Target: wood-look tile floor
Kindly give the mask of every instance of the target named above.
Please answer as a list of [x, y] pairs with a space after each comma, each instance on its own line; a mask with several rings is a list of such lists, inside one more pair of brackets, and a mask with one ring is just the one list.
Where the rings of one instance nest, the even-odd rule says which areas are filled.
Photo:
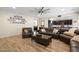
[[0, 41], [0, 52], [69, 52], [70, 48], [70, 46], [58, 40], [54, 39], [52, 39], [52, 43], [49, 43], [51, 44], [47, 47], [41, 45], [32, 41], [31, 42], [31, 38], [22, 39], [21, 35], [17, 35], [19, 36], [15, 36], [6, 38], [1, 38]]

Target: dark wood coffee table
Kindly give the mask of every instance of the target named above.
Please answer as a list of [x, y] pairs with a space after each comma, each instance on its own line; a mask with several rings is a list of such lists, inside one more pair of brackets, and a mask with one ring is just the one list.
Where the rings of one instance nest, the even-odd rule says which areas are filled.
[[50, 45], [48, 44], [52, 42], [51, 37], [52, 39], [52, 36], [40, 34], [36, 35], [31, 37], [33, 41], [34, 41], [42, 45], [46, 46]]

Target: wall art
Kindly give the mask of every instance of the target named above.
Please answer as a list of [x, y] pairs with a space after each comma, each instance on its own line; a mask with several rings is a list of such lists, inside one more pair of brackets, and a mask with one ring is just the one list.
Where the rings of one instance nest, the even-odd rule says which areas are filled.
[[10, 23], [17, 24], [25, 24], [26, 21], [25, 20], [22, 16], [11, 16], [13, 17], [9, 17], [9, 19], [8, 19]]

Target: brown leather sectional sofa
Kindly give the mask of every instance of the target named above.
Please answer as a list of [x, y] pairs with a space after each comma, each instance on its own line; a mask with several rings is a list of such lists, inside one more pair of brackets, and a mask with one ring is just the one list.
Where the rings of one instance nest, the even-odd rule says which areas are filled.
[[39, 31], [40, 35], [41, 34], [51, 35], [53, 37], [51, 38], [59, 39], [64, 42], [69, 42], [69, 40], [65, 41], [66, 37], [68, 39], [71, 39], [63, 34], [64, 32], [70, 30], [68, 28], [64, 28], [58, 29], [58, 32], [57, 33], [53, 33], [53, 29], [55, 28], [45, 28], [46, 32]]
[[[68, 29], [61, 29], [63, 28], [59, 29], [60, 30], [56, 33], [53, 33], [49, 31], [47, 32], [39, 32], [42, 34], [51, 35], [53, 39], [54, 38], [58, 38], [61, 42], [62, 41], [67, 44], [70, 45], [70, 51], [73, 52], [79, 52], [79, 42], [70, 40], [73, 38], [73, 37], [63, 34], [64, 32], [70, 30]], [[77, 31], [76, 29], [74, 33], [77, 35], [79, 35], [79, 29], [77, 29]]]
[[[62, 28], [58, 29], [58, 32], [57, 33], [53, 33], [53, 29], [55, 28], [43, 28], [47, 31], [46, 32], [42, 32], [40, 29], [39, 32], [40, 34], [51, 35], [53, 37], [51, 38], [60, 39], [58, 40], [62, 41], [67, 44], [70, 44], [70, 39], [74, 38], [73, 37], [68, 35], [63, 34], [64, 32], [69, 30], [71, 28]], [[78, 34], [79, 34], [79, 30], [76, 30], [75, 33]]]
[[[47, 32], [43, 32], [40, 30], [37, 31], [41, 34], [49, 35], [53, 37], [51, 38], [55, 38], [60, 40], [61, 41], [62, 41], [67, 44], [70, 45], [70, 51], [73, 52], [74, 51], [75, 52], [79, 52], [79, 42], [73, 41], [70, 40], [73, 38], [73, 37], [63, 34], [64, 32], [69, 30], [69, 28], [60, 28], [57, 33], [53, 33], [53, 29], [55, 28], [44, 28], [46, 31]], [[31, 36], [33, 33], [31, 28], [28, 29], [28, 33], [25, 33], [24, 30], [28, 28], [23, 28], [22, 37], [24, 38], [28, 37], [32, 37]], [[78, 35], [79, 35], [79, 29], [77, 29], [77, 31], [76, 29], [74, 33]]]

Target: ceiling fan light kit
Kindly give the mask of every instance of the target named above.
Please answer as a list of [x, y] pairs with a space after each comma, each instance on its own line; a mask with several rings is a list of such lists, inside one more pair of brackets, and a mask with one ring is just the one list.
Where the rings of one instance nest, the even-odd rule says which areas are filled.
[[39, 9], [38, 13], [42, 14], [41, 15], [45, 12], [51, 9], [45, 9], [45, 7], [41, 7], [41, 9]]

